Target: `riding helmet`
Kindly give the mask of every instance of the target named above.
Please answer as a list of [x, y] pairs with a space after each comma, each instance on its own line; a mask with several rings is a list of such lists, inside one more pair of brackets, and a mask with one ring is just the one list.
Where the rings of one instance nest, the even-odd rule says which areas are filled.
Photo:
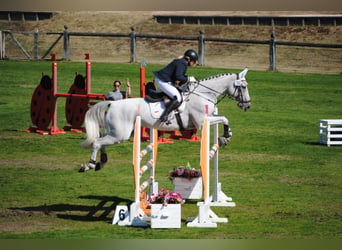
[[196, 62], [198, 59], [198, 55], [194, 50], [190, 49], [188, 50], [184, 53], [184, 57], [187, 57], [191, 60]]

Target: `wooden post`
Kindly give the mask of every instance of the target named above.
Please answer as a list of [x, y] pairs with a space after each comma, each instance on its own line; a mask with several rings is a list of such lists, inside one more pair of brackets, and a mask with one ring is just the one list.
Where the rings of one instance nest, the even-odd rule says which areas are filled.
[[69, 60], [70, 58], [70, 46], [69, 35], [68, 28], [65, 24], [64, 29], [64, 60]]
[[0, 60], [4, 60], [6, 56], [5, 43], [5, 39], [6, 33], [4, 31], [0, 31]]
[[198, 65], [203, 66], [204, 64], [205, 45], [204, 44], [204, 31], [199, 31], [200, 34], [198, 38], [198, 48], [199, 58]]
[[38, 60], [38, 42], [39, 44], [38, 37], [39, 33], [38, 35], [38, 29], [36, 28], [34, 32], [34, 60]]
[[269, 56], [270, 65], [269, 66], [269, 70], [274, 71], [276, 70], [276, 41], [274, 28], [272, 31], [270, 43]]
[[133, 26], [131, 27], [130, 40], [130, 63], [134, 63], [136, 60], [136, 41], [135, 30]]

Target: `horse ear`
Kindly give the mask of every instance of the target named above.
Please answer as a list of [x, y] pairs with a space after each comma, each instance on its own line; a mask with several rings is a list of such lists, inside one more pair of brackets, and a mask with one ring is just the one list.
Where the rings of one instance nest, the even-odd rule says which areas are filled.
[[247, 75], [248, 70], [247, 66], [243, 71], [239, 73], [239, 79], [242, 80], [246, 80], [245, 77], [246, 73]]

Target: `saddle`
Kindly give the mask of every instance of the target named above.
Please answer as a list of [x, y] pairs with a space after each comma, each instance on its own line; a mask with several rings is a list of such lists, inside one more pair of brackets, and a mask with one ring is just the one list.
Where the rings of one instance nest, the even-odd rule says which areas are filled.
[[[146, 84], [145, 89], [145, 98], [144, 98], [147, 102], [156, 103], [154, 102], [159, 102], [163, 101], [166, 106], [169, 103], [170, 99], [165, 93], [161, 91], [157, 91], [153, 83], [151, 82], [150, 82]], [[176, 87], [177, 89], [181, 94], [182, 98], [183, 98], [182, 93], [183, 91], [179, 88]], [[178, 107], [180, 107], [183, 102], [183, 99], [177, 107], [175, 109], [176, 111]]]
[[148, 91], [146, 91], [145, 95], [145, 99], [147, 102], [151, 102], [153, 103], [162, 101], [166, 101], [167, 98], [169, 101], [169, 97], [163, 92], [151, 89]]
[[[149, 88], [145, 88], [145, 100], [150, 103], [154, 103], [163, 102], [165, 107], [167, 106], [170, 101], [170, 99], [164, 92], [158, 91], [154, 88], [154, 84], [153, 87]], [[174, 108], [175, 114], [176, 119], [181, 131], [185, 130], [184, 129], [183, 123], [180, 116], [179, 111], [180, 111], [179, 108], [183, 103], [183, 99], [182, 102], [181, 102]], [[178, 88], [177, 88], [180, 93], [183, 92]], [[165, 124], [170, 124], [170, 122], [168, 122]], [[181, 94], [182, 98], [184, 97]], [[146, 87], [148, 85], [147, 83]]]

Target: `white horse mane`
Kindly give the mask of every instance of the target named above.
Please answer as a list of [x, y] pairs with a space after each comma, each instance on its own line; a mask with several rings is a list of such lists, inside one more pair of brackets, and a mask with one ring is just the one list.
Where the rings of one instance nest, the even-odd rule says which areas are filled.
[[201, 82], [215, 79], [221, 77], [227, 76], [230, 75], [234, 75], [231, 73], [222, 73], [220, 74], [219, 74], [212, 76], [202, 79], [199, 80], [199, 82]]

